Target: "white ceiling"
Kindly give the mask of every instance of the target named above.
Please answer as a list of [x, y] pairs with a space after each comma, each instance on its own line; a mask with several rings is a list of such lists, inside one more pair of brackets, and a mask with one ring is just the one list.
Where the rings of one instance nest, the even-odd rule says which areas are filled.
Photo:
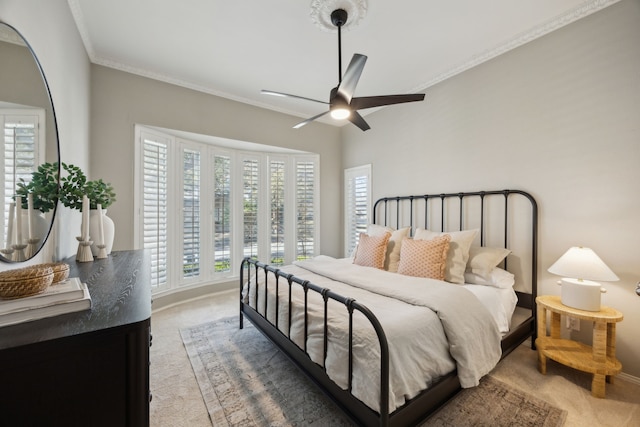
[[[68, 0], [70, 6], [90, 59], [94, 63], [149, 77], [238, 101], [306, 118], [325, 111], [325, 106], [307, 101], [262, 95], [259, 90], [268, 89], [328, 101], [329, 90], [338, 84], [338, 33], [320, 29], [310, 18], [311, 4], [323, 3], [323, 7], [359, 4], [366, 6], [365, 14], [358, 23], [342, 30], [343, 73], [353, 53], [367, 54], [368, 60], [355, 94], [361, 96], [424, 92], [432, 85], [612, 4], [618, 0], [350, 0], [157, 0]], [[326, 116], [322, 121], [342, 125]], [[292, 117], [292, 125], [302, 120]]]

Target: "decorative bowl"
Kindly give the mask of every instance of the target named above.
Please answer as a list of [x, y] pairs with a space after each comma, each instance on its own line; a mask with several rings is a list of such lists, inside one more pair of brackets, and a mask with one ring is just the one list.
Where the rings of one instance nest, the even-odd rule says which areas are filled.
[[28, 267], [0, 272], [0, 298], [7, 299], [15, 299], [35, 295], [45, 291], [52, 283], [54, 276], [52, 267], [37, 265]]
[[53, 263], [40, 264], [37, 266], [44, 267], [51, 267], [54, 275], [53, 279], [52, 284], [53, 285], [60, 283], [66, 280], [69, 276], [70, 267], [68, 264], [61, 262], [55, 262]]

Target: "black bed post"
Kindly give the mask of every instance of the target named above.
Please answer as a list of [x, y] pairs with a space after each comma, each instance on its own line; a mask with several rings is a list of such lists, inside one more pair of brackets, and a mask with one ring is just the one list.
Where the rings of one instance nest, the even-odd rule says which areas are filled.
[[[244, 258], [241, 263], [240, 272], [240, 286], [239, 293], [240, 291], [239, 306], [239, 329], [243, 329], [243, 319], [244, 321], [243, 312], [243, 296], [242, 298], [244, 283], [244, 274], [245, 268], [249, 269], [251, 264], [248, 264], [248, 258]], [[250, 277], [250, 272], [247, 276]]]

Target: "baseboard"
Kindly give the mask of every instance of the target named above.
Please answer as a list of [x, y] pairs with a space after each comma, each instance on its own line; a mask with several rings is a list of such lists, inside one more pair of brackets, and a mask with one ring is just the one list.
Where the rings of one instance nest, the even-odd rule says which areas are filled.
[[220, 283], [184, 289], [160, 295], [153, 295], [152, 313], [155, 312], [173, 307], [177, 305], [208, 297], [215, 294], [233, 292], [238, 293], [237, 282], [230, 282], [226, 283]]
[[622, 372], [615, 377], [634, 384], [640, 386], [640, 378]]

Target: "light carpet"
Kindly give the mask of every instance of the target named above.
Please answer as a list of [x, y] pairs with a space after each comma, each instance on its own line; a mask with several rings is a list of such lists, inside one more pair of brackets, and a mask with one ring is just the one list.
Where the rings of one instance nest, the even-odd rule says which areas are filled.
[[[268, 426], [351, 426], [351, 422], [339, 409], [266, 338], [247, 320], [243, 330], [238, 329], [238, 317], [233, 317], [207, 323], [180, 331], [213, 426], [263, 427]], [[529, 426], [554, 427], [563, 425], [567, 413], [487, 375], [481, 382], [480, 386], [462, 391], [430, 417], [422, 426]]]

